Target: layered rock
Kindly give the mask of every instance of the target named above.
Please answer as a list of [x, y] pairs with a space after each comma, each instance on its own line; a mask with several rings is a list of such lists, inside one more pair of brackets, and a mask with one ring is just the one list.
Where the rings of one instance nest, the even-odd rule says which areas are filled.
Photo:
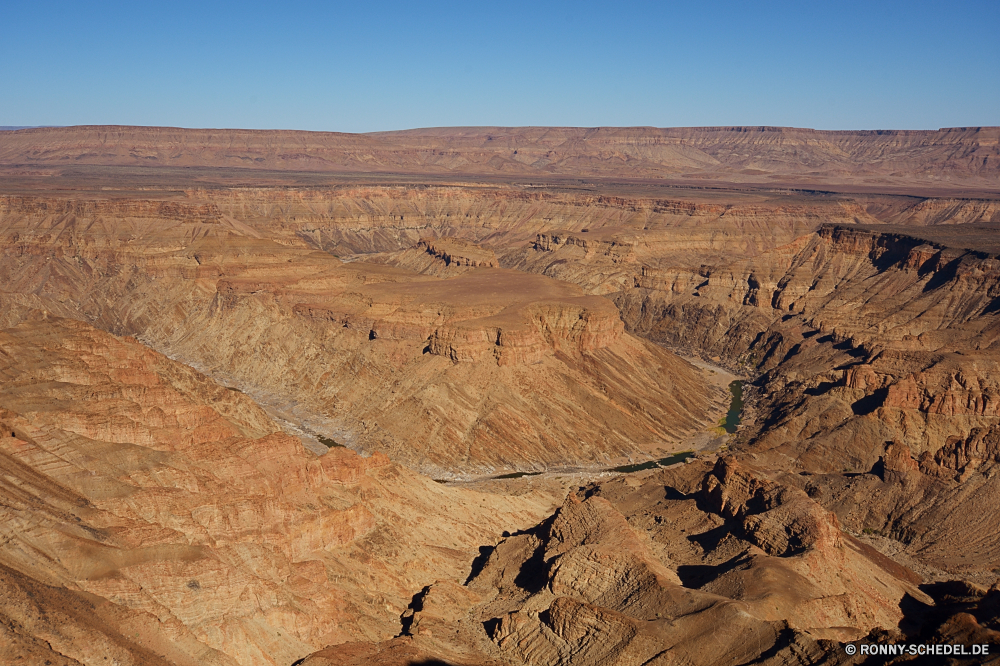
[[763, 183], [782, 177], [806, 184], [849, 181], [867, 184], [876, 176], [891, 183], [919, 180], [938, 186], [941, 179], [961, 178], [965, 183], [997, 184], [997, 128], [955, 128], [932, 131], [827, 131], [774, 127], [659, 128], [438, 128], [358, 135], [327, 132], [216, 130], [115, 126], [26, 129], [6, 132], [0, 138], [0, 164], [24, 166], [115, 165], [149, 168], [204, 166], [277, 171], [439, 173], [552, 176], [558, 174], [637, 178], [680, 176]]
[[432, 473], [488, 473], [504, 469], [579, 463], [597, 465], [670, 450], [713, 421], [722, 397], [704, 385], [700, 372], [674, 356], [625, 333], [614, 304], [567, 283], [509, 270], [481, 267], [451, 279], [438, 279], [380, 265], [344, 262], [279, 235], [272, 240], [224, 214], [222, 224], [140, 218], [95, 221], [71, 211], [52, 215], [17, 210], [9, 212], [0, 276], [10, 294], [39, 298], [55, 312], [83, 318], [113, 332], [133, 335], [274, 403], [324, 421], [322, 435], [361, 450], [379, 450]]
[[[996, 637], [998, 399], [995, 129], [838, 134], [769, 128], [682, 130], [427, 130], [375, 136], [209, 131], [62, 128], [0, 137], [4, 191], [0, 204], [0, 325], [15, 328], [0, 333], [0, 525], [0, 661], [26, 655], [42, 663], [250, 663], [369, 664], [489, 664], [848, 663], [841, 641], [993, 641]], [[723, 406], [699, 372], [636, 335], [711, 358], [754, 379], [732, 456], [583, 486], [553, 511], [552, 479], [488, 481], [482, 494], [419, 478], [396, 461], [443, 476], [567, 464], [599, 467], [684, 446]], [[140, 346], [56, 317], [88, 321], [195, 363], [230, 389]], [[258, 396], [290, 431], [315, 436], [316, 457], [249, 399]]]
[[[359, 253], [396, 252], [409, 249], [429, 235], [467, 240], [504, 255], [535, 240], [539, 232], [597, 233], [605, 229], [623, 233], [632, 239], [645, 238], [644, 248], [652, 241], [656, 250], [643, 253], [651, 261], [661, 254], [691, 259], [692, 252], [717, 258], [758, 251], [779, 245], [828, 222], [878, 224], [879, 218], [867, 212], [864, 205], [849, 198], [815, 201], [796, 200], [780, 194], [738, 194], [725, 203], [703, 202], [699, 196], [677, 199], [675, 191], [662, 195], [640, 193], [630, 197], [572, 193], [507, 186], [486, 188], [345, 186], [334, 189], [276, 188], [213, 191], [187, 190], [189, 199], [211, 202], [226, 214], [257, 229], [266, 228], [273, 237], [279, 233], [303, 239], [313, 246], [341, 256]], [[501, 264], [510, 268], [519, 255], [501, 256]], [[416, 253], [407, 261], [416, 261]]]
[[[738, 437], [737, 449], [756, 465], [789, 471], [787, 479], [838, 515], [840, 522], [855, 534], [880, 535], [872, 543], [938, 581], [956, 575], [990, 587], [997, 562], [994, 521], [984, 507], [992, 502], [997, 415], [996, 346], [998, 282], [995, 231], [990, 225], [916, 228], [827, 225], [812, 234], [758, 256], [696, 268], [642, 266], [632, 285], [615, 296], [629, 330], [669, 344], [714, 356], [759, 376], [748, 392], [751, 402], [750, 421]], [[784, 516], [772, 525], [746, 525], [743, 538], [761, 538], [760, 548], [785, 549], [795, 524]], [[578, 256], [562, 267], [563, 275], [584, 275], [590, 263], [602, 270], [601, 258]]]
[[[826, 471], [847, 465], [867, 469], [875, 462], [884, 440], [900, 439], [918, 451], [936, 450], [949, 437], [996, 421], [993, 342], [997, 323], [993, 304], [1000, 291], [995, 255], [956, 248], [903, 233], [833, 225], [757, 258], [693, 272], [656, 273], [648, 271], [616, 298], [630, 328], [674, 344], [693, 344], [769, 372], [765, 376], [771, 419], [755, 444], [763, 451], [777, 446], [812, 464], [823, 464]], [[960, 241], [964, 233], [961, 229], [950, 233]]]
[[493, 251], [484, 248], [471, 241], [455, 237], [443, 237], [441, 238], [423, 238], [413, 247], [395, 252], [375, 253], [359, 255], [366, 262], [379, 263], [401, 268], [427, 275], [445, 278], [460, 275], [476, 268], [500, 268], [499, 262]]
[[441, 237], [443, 238], [423, 238], [417, 245], [418, 249], [423, 249], [430, 255], [441, 260], [448, 266], [500, 268], [494, 252], [486, 250], [473, 243], [456, 238]]
[[[544, 665], [571, 664], [744, 664], [766, 656], [766, 664], [837, 663], [844, 658], [841, 641], [857, 640], [882, 627], [894, 627], [904, 618], [899, 603], [907, 598], [918, 604], [932, 600], [915, 587], [921, 578], [840, 529], [838, 519], [798, 489], [767, 478], [762, 472], [728, 458], [711, 465], [701, 462], [639, 477], [622, 478], [579, 489], [552, 517], [534, 529], [501, 541], [465, 588], [442, 582], [425, 588], [415, 600], [400, 639], [367, 648], [375, 663], [404, 664], [405, 651], [428, 660], [446, 659], [455, 664], [498, 663]], [[331, 647], [306, 659], [305, 666], [329, 666], [360, 663], [351, 652], [341, 655]]]
[[393, 637], [413, 590], [447, 577], [463, 578], [478, 546], [506, 527], [534, 524], [552, 505], [546, 494], [531, 493], [497, 503], [490, 495], [442, 486], [398, 466], [379, 453], [366, 458], [340, 447], [320, 457], [305, 450], [297, 439], [285, 435], [251, 399], [129, 339], [119, 339], [76, 321], [40, 319], [0, 332], [0, 469], [0, 519], [1, 660], [12, 663], [22, 658], [89, 664], [111, 657], [124, 664], [288, 664], [327, 644], [361, 639], [378, 640]]

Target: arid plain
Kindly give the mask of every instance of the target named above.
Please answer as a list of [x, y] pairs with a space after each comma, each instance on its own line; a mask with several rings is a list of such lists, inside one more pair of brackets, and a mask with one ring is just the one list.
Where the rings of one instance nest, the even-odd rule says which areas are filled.
[[[845, 652], [848, 642], [990, 644], [996, 654], [954, 663], [1000, 662], [1000, 128], [855, 132], [773, 128], [449, 128], [368, 134], [71, 126], [0, 133], [0, 664], [502, 666], [764, 665], [898, 663]], [[723, 428], [733, 378], [742, 380], [744, 405], [735, 433]], [[679, 452], [693, 452], [681, 463], [622, 472]]]

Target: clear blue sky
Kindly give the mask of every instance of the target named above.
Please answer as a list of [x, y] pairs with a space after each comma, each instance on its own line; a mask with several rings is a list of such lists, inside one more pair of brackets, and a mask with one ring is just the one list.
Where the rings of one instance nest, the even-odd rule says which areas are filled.
[[136, 124], [193, 127], [282, 128], [355, 132], [449, 125], [684, 126], [765, 124], [833, 129], [1000, 125], [1000, 0], [937, 2], [545, 2], [380, 2], [366, 3], [252, 2], [58, 2], [9, 0], [0, 6], [0, 125]]

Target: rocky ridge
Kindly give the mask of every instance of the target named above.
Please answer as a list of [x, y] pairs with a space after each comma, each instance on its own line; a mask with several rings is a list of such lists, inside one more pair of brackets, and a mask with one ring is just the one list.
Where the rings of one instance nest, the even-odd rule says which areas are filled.
[[4, 217], [6, 240], [0, 274], [10, 298], [38, 297], [54, 312], [80, 317], [114, 333], [134, 335], [163, 351], [230, 378], [245, 389], [274, 393], [325, 417], [330, 424], [325, 436], [362, 450], [379, 450], [439, 476], [463, 467], [466, 474], [580, 462], [596, 465], [671, 448], [712, 420], [724, 398], [700, 385], [699, 370], [652, 345], [625, 333], [613, 303], [549, 278], [496, 268], [481, 268], [446, 281], [380, 265], [342, 262], [299, 241], [265, 238], [263, 232], [222, 213], [205, 218], [155, 218], [159, 207], [127, 208], [135, 217], [118, 218], [86, 207], [63, 208], [38, 204], [35, 208], [13, 207]]
[[412, 605], [401, 637], [379, 646], [343, 646], [322, 651], [303, 662], [305, 666], [419, 663], [420, 655], [445, 655], [454, 664], [509, 663], [538, 665], [575, 664], [629, 665], [695, 663], [729, 664], [850, 663], [836, 642], [859, 640], [877, 628], [896, 625], [903, 617], [899, 603], [906, 597], [919, 604], [934, 602], [916, 587], [920, 577], [841, 530], [837, 518], [800, 491], [768, 479], [766, 474], [728, 457], [620, 479], [580, 489], [546, 522], [500, 542], [463, 588], [444, 582], [426, 587]]
[[0, 661], [50, 657], [71, 663], [99, 663], [110, 656], [122, 664], [288, 664], [324, 645], [349, 640], [391, 638], [414, 590], [443, 577], [464, 577], [476, 548], [510, 525], [535, 523], [556, 498], [544, 493], [527, 493], [497, 506], [483, 493], [442, 486], [402, 468], [379, 453], [365, 459], [342, 447], [317, 457], [279, 429], [253, 401], [132, 340], [117, 338], [76, 321], [40, 317], [0, 332], [0, 468], [1, 525], [0, 552]]
[[998, 128], [948, 128], [936, 131], [821, 131], [806, 129], [767, 127], [669, 128], [443, 128], [367, 134], [107, 126], [26, 129], [0, 133], [0, 165], [124, 165], [148, 168], [207, 166], [235, 168], [335, 172], [395, 172], [589, 176], [626, 178], [676, 176], [719, 178], [751, 182], [791, 176], [802, 182], [851, 179], [861, 182], [960, 180], [960, 184], [981, 183], [996, 187], [998, 174]]
[[[138, 158], [118, 150], [135, 135], [113, 136], [105, 154], [76, 159], [56, 140], [34, 166], [1, 167], [9, 193], [0, 203], [0, 343], [5, 382], [0, 393], [4, 524], [14, 526], [0, 542], [1, 630], [13, 656], [100, 664], [106, 655], [124, 663], [495, 664], [852, 663], [843, 642], [993, 642], [997, 636], [996, 466], [1000, 463], [995, 374], [997, 208], [988, 191], [991, 130], [838, 134], [790, 130], [490, 130], [394, 134], [375, 152], [358, 137], [239, 135], [246, 147], [219, 149], [232, 135], [152, 131], [143, 140], [145, 165], [168, 161], [156, 143], [168, 135], [189, 176], [171, 166], [101, 166]], [[702, 356], [747, 375], [745, 422], [722, 453], [701, 452], [686, 465], [592, 481], [550, 475], [464, 484], [432, 483], [396, 461], [441, 475], [448, 469], [496, 473], [527, 452], [539, 468], [568, 460], [606, 467], [613, 456], [659, 456], [689, 439], [722, 404], [700, 374], [649, 341]], [[739, 191], [684, 190], [639, 182], [680, 165], [671, 178], [742, 181]], [[330, 147], [359, 139], [348, 150], [381, 176], [327, 179], [288, 168], [357, 168]], [[280, 430], [251, 397], [333, 448], [318, 457]], [[518, 181], [496, 175], [523, 169], [573, 172], [578, 179]], [[139, 339], [211, 373], [222, 385], [143, 346], [66, 318]], [[451, 180], [387, 175], [408, 162], [439, 174], [492, 174]], [[57, 194], [73, 173], [87, 194]], [[361, 457], [335, 443], [389, 453]], [[225, 166], [251, 156], [254, 171]]]

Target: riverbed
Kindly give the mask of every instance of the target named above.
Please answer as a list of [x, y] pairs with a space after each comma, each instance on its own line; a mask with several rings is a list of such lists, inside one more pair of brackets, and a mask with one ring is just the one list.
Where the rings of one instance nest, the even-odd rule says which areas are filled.
[[741, 421], [743, 406], [743, 379], [724, 369], [696, 357], [682, 356], [685, 360], [699, 368], [709, 383], [728, 392], [730, 397], [727, 411], [723, 414], [720, 407], [715, 427], [709, 427], [686, 438], [681, 449], [666, 456], [632, 463], [601, 468], [567, 466], [542, 472], [520, 471], [489, 477], [496, 480], [509, 480], [548, 474], [583, 474], [632, 473], [652, 469], [667, 467], [671, 465], [684, 462], [698, 453], [715, 451], [728, 440], [728, 436], [735, 433]]

